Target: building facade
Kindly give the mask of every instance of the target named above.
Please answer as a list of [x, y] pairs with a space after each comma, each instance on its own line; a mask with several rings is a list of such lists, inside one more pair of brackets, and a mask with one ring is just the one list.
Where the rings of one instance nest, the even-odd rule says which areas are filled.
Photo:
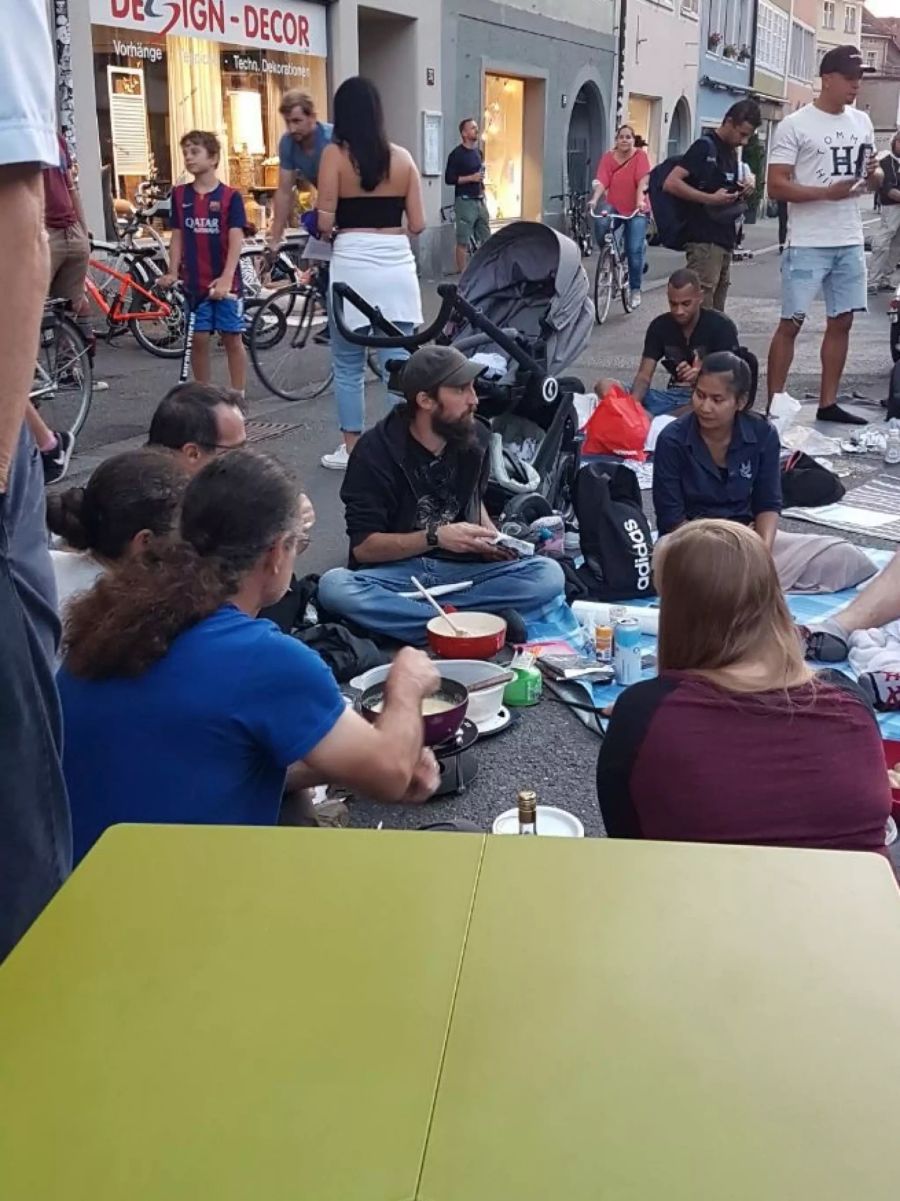
[[692, 140], [694, 132], [700, 26], [699, 0], [629, 0], [625, 10], [624, 111], [628, 122], [647, 144], [651, 162], [655, 163], [686, 150]]
[[880, 19], [864, 13], [861, 37], [861, 50], [866, 64], [875, 69], [876, 74], [863, 77], [857, 102], [858, 106], [868, 112], [875, 130], [876, 144], [879, 151], [887, 150], [894, 135], [900, 127], [900, 20]]
[[818, 0], [817, 21], [817, 62], [833, 46], [852, 44], [859, 47], [861, 43], [863, 4], [849, 0]]
[[550, 197], [568, 190], [587, 191], [598, 159], [608, 145], [615, 114], [615, 76], [614, 5], [612, 0], [558, 0], [550, 7], [523, 0], [494, 3], [490, 0], [444, 0], [442, 80], [444, 155], [456, 144], [458, 122], [470, 116], [480, 121], [484, 143], [486, 201], [493, 221], [559, 219], [563, 205]]
[[697, 109], [694, 129], [698, 133], [717, 128], [731, 104], [751, 94], [754, 30], [756, 15], [756, 0], [703, 0], [700, 16]]
[[818, 0], [792, 0], [786, 96], [786, 111], [794, 111], [813, 100], [815, 93], [818, 63], [816, 26], [818, 10]]

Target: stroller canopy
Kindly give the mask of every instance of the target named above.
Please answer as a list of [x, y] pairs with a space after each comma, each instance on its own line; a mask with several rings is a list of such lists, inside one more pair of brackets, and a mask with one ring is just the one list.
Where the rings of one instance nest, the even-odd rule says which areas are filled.
[[[473, 256], [460, 279], [459, 293], [496, 324], [506, 329], [514, 329], [529, 339], [544, 338], [547, 345], [547, 372], [556, 376], [575, 362], [588, 343], [593, 324], [589, 284], [578, 249], [571, 239], [540, 223], [519, 221], [501, 228]], [[472, 337], [472, 328], [466, 326], [454, 332], [453, 343]]]

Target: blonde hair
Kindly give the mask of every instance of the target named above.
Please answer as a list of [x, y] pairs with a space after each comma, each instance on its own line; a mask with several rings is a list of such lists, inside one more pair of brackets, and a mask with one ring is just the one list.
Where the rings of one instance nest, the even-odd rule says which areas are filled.
[[299, 107], [305, 115], [310, 116], [315, 115], [317, 111], [315, 102], [311, 95], [299, 89], [293, 89], [285, 92], [279, 107], [280, 114], [287, 117], [293, 109]]
[[720, 519], [704, 519], [687, 523], [663, 540], [654, 556], [654, 569], [661, 598], [658, 651], [659, 670], [691, 671], [711, 675], [736, 667], [746, 660], [769, 658], [772, 663], [771, 677], [764, 687], [743, 685], [729, 674], [728, 687], [735, 691], [757, 691], [793, 687], [811, 678], [779, 581], [772, 556], [762, 539], [750, 528]]

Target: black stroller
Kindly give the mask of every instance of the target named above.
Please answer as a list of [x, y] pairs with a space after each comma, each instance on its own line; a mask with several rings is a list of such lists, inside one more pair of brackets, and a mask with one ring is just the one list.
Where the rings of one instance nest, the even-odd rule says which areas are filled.
[[[333, 285], [333, 310], [336, 327], [349, 342], [370, 347], [416, 349], [432, 341], [453, 345], [468, 355], [488, 356], [489, 371], [476, 382], [480, 415], [489, 420], [493, 435], [490, 483], [485, 501], [492, 518], [527, 523], [554, 512], [571, 515], [574, 480], [579, 466], [580, 438], [573, 394], [585, 391], [581, 380], [556, 374], [577, 358], [587, 344], [593, 324], [588, 282], [577, 247], [570, 239], [539, 223], [516, 222], [495, 233], [472, 258], [457, 285], [443, 284], [438, 287], [442, 308], [431, 326], [405, 337], [382, 314], [345, 284]], [[373, 331], [363, 334], [349, 330], [343, 319], [343, 302], [350, 303], [367, 317]]]

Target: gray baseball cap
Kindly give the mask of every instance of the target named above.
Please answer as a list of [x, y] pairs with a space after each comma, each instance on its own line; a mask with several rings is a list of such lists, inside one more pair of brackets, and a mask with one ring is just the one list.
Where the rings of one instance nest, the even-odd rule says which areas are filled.
[[457, 348], [446, 346], [427, 346], [419, 349], [412, 355], [403, 368], [400, 380], [402, 390], [408, 401], [413, 401], [419, 392], [435, 393], [441, 385], [465, 386], [483, 374], [485, 367], [468, 359]]

